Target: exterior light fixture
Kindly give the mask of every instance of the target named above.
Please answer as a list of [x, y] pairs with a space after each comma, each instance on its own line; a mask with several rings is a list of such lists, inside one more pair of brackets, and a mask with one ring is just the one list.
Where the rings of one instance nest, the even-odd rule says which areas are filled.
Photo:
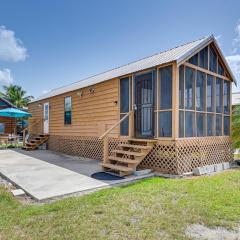
[[84, 92], [80, 91], [78, 93], [77, 91], [77, 96], [82, 97], [83, 97], [83, 93]]
[[95, 91], [95, 89], [93, 88], [89, 88], [89, 93], [94, 93]]
[[117, 105], [118, 103], [117, 99], [115, 102], [114, 100], [114, 105]]

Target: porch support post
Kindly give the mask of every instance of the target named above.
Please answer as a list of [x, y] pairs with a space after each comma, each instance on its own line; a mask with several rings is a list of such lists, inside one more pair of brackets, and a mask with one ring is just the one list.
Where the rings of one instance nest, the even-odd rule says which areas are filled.
[[107, 163], [108, 159], [109, 144], [108, 146], [109, 143], [108, 142], [109, 139], [107, 135], [106, 135], [103, 140], [104, 147], [103, 152], [103, 162], [106, 163]]
[[178, 124], [179, 118], [179, 98], [178, 94], [179, 86], [179, 68], [178, 68], [176, 63], [174, 63], [173, 66], [173, 78], [172, 95], [172, 107], [173, 111], [172, 112], [172, 136], [174, 140], [178, 138], [179, 134], [179, 122]]

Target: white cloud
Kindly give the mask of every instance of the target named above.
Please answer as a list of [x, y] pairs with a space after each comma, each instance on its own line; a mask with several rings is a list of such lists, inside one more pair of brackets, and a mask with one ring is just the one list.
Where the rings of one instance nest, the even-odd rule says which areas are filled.
[[16, 38], [15, 36], [15, 32], [11, 30], [6, 29], [6, 27], [4, 26], [0, 26], [0, 61], [11, 61], [15, 62], [19, 61], [23, 61], [26, 59], [27, 55], [27, 50], [23, 45], [20, 39]]
[[231, 68], [238, 83], [239, 84], [237, 84], [239, 88], [240, 84], [240, 54], [235, 54], [237, 55], [227, 56], [226, 58], [229, 64], [230, 68]]
[[11, 74], [11, 70], [6, 68], [1, 70], [0, 71], [0, 83], [3, 84], [7, 84], [7, 85], [13, 82], [13, 78]]
[[235, 28], [235, 33], [236, 35], [234, 39], [233, 40], [233, 44], [232, 42], [233, 48], [233, 52], [234, 54], [237, 53], [240, 47], [240, 20], [238, 20], [237, 25]]

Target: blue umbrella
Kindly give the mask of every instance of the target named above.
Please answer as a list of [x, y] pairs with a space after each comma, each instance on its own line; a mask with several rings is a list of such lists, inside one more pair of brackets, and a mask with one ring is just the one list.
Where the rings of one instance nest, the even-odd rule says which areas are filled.
[[[27, 112], [20, 110], [16, 108], [7, 108], [0, 110], [0, 116], [12, 118], [17, 118], [28, 117], [32, 117], [30, 116], [32, 115]], [[11, 121], [11, 137], [12, 135], [12, 119]]]

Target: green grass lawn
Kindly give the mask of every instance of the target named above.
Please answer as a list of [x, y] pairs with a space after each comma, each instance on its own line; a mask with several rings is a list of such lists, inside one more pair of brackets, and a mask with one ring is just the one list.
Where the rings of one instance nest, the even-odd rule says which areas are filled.
[[211, 227], [218, 226], [223, 226], [230, 229], [234, 227], [240, 223], [240, 170], [233, 170], [212, 176], [190, 179], [169, 179], [155, 178], [144, 180], [128, 186], [103, 190], [81, 197], [67, 198], [51, 204], [39, 205], [23, 205], [18, 202], [8, 193], [4, 189], [0, 188], [0, 239], [89, 239], [87, 240], [100, 239], [148, 239], [187, 239], [184, 233], [187, 226], [191, 224], [198, 223]]

